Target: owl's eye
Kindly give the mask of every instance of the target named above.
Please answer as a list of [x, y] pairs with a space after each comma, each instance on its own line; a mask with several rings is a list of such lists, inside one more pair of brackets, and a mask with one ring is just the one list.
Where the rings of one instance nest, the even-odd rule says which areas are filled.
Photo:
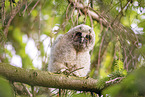
[[82, 33], [81, 32], [77, 32], [76, 35], [78, 37], [82, 37]]
[[91, 36], [90, 35], [86, 35], [85, 39], [88, 40], [92, 39], [91, 38]]
[[74, 41], [77, 42], [81, 42], [82, 37], [82, 33], [81, 32], [77, 32], [73, 38]]

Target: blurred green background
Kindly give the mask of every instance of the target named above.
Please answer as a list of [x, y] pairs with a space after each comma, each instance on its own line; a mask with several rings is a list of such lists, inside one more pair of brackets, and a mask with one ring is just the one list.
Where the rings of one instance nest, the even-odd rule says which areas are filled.
[[[0, 7], [1, 11], [0, 16], [0, 63], [9, 63], [14, 66], [21, 67], [27, 69], [37, 69], [47, 71], [48, 64], [51, 46], [56, 37], [60, 34], [64, 34], [71, 28], [75, 26], [83, 23], [92, 27], [92, 23], [96, 35], [96, 39], [94, 49], [90, 52], [91, 56], [91, 68], [89, 76], [96, 79], [101, 79], [110, 76], [114, 75], [126, 77], [124, 81], [120, 84], [109, 88], [102, 93], [107, 94], [112, 96], [110, 97], [130, 97], [145, 96], [144, 76], [145, 48], [145, 0], [73, 0], [71, 0], [79, 3], [82, 4], [91, 10], [97, 13], [102, 18], [99, 18], [106, 21], [110, 25], [105, 26], [100, 22], [96, 21], [95, 18], [92, 22], [88, 14], [81, 13], [81, 10], [76, 8], [71, 4], [67, 1], [72, 1], [70, 0], [2, 0], [0, 3]], [[46, 97], [46, 92], [44, 88], [37, 87], [35, 91], [38, 97]], [[89, 94], [73, 94], [77, 97], [88, 96], [86, 97], [92, 96]], [[12, 95], [11, 91], [11, 87], [6, 86], [4, 91], [9, 91], [8, 95]], [[7, 81], [0, 77], [0, 82], [9, 85]], [[16, 93], [17, 97], [24, 95]], [[26, 86], [29, 90], [30, 86]], [[125, 30], [119, 30], [123, 28]], [[112, 28], [113, 30], [109, 30]], [[1, 89], [0, 94], [1, 96]]]

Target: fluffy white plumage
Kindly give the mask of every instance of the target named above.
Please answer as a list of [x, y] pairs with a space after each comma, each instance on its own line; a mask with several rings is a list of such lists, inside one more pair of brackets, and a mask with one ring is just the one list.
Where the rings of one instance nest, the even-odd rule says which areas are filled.
[[86, 76], [90, 69], [90, 56], [89, 51], [93, 49], [95, 41], [95, 34], [92, 28], [86, 25], [82, 24], [81, 24], [69, 30], [66, 34], [62, 36], [62, 35], [57, 38], [53, 44], [51, 49], [50, 62], [49, 60], [48, 70], [52, 72], [63, 71], [63, 70], [66, 71], [72, 72], [72, 74], [74, 74], [80, 77], [82, 77]]

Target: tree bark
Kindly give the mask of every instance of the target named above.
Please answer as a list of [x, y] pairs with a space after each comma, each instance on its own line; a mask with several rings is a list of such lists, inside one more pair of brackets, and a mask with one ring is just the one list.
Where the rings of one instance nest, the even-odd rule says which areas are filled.
[[9, 64], [1, 63], [0, 64], [0, 75], [4, 76], [7, 79], [14, 82], [19, 82], [31, 85], [32, 86], [40, 86], [54, 88], [69, 89], [73, 90], [86, 91], [98, 92], [101, 90], [97, 88], [97, 80], [96, 80], [89, 78], [90, 79], [76, 77], [70, 76], [66, 77], [68, 76], [61, 74], [54, 74], [46, 71], [34, 70], [30, 69], [29, 71], [29, 69], [25, 69], [13, 66]]
[[4, 63], [0, 63], [0, 75], [4, 76], [7, 79], [13, 82], [19, 82], [27, 84], [31, 86], [40, 86], [52, 88], [66, 89], [82, 91], [87, 91], [94, 92], [100, 94], [101, 91], [109, 86], [113, 84], [118, 83], [118, 81], [115, 81], [119, 79], [119, 83], [123, 78], [121, 78], [121, 77], [113, 79], [113, 80], [101, 82], [101, 85], [99, 85], [98, 80], [97, 80], [90, 78], [87, 79], [83, 77], [81, 78], [72, 76], [68, 76], [61, 74], [56, 74], [46, 71], [35, 70], [29, 69], [25, 69], [13, 66], [9, 64]]

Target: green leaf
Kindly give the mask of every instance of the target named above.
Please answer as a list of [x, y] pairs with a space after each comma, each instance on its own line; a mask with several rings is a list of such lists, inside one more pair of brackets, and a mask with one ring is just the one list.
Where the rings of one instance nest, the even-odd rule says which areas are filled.
[[4, 79], [1, 75], [0, 77], [0, 97], [14, 97], [14, 95], [12, 91], [12, 89], [10, 85], [8, 80]]

